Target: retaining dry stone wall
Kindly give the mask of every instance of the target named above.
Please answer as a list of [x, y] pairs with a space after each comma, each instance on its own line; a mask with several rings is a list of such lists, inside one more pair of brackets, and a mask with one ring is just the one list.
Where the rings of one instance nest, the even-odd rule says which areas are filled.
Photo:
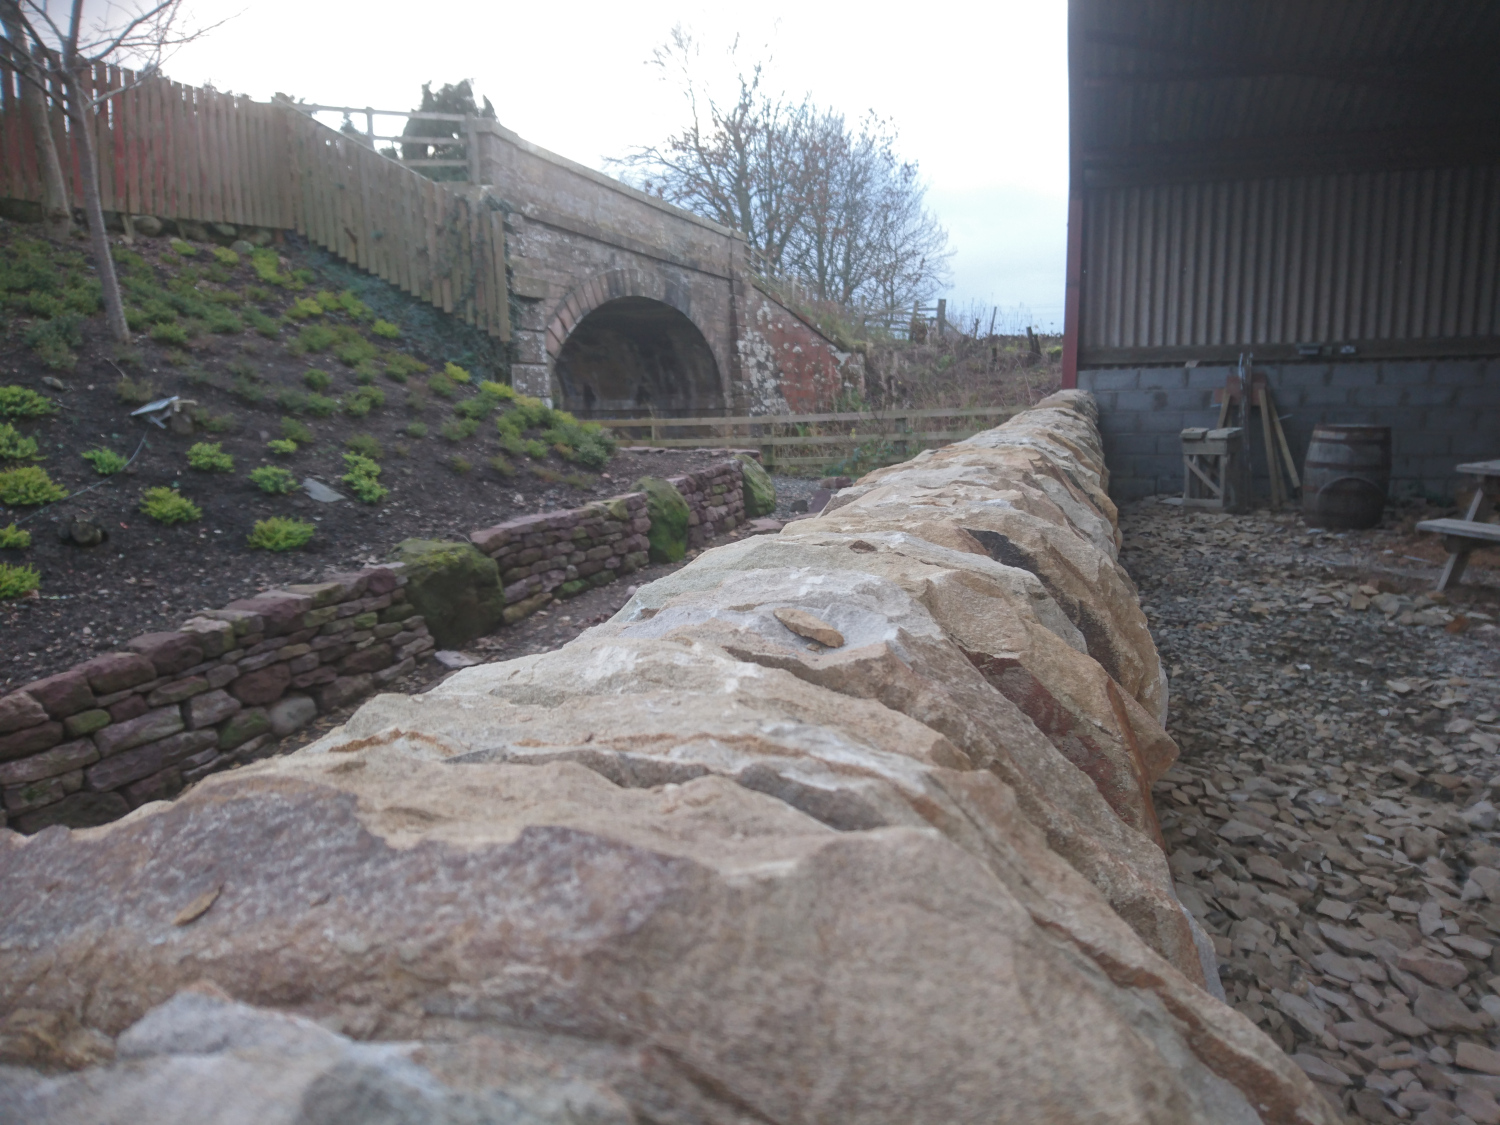
[[690, 549], [702, 549], [713, 539], [734, 529], [745, 521], [742, 466], [738, 460], [730, 460], [698, 471], [665, 478], [687, 499], [690, 512], [688, 520], [688, 545]]
[[1092, 399], [1065, 391], [999, 428], [864, 478], [817, 517], [707, 551], [559, 650], [466, 669], [424, 695], [381, 694], [311, 747], [208, 778], [178, 799], [86, 833], [0, 834], [0, 1057], [36, 1068], [5, 1071], [7, 1111], [35, 1125], [114, 1119], [120, 1106], [147, 1106], [162, 1125], [211, 1121], [220, 1105], [253, 1120], [334, 1119], [345, 1106], [398, 1106], [401, 1121], [748, 1123], [1151, 1125], [1331, 1125], [1338, 1117], [1270, 1038], [1216, 997], [1215, 960], [1179, 903], [1155, 832], [1148, 785], [1172, 762], [1159, 661], [1117, 550]]

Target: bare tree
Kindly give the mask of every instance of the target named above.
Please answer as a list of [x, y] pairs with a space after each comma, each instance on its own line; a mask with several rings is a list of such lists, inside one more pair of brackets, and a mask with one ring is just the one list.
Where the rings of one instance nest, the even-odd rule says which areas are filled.
[[201, 36], [212, 27], [190, 29], [181, 25], [182, 0], [145, 0], [135, 6], [108, 4], [104, 15], [90, 26], [84, 24], [84, 0], [53, 4], [46, 0], [1, 0], [7, 34], [0, 47], [8, 64], [37, 92], [43, 104], [52, 91], [61, 90], [63, 107], [80, 160], [85, 212], [111, 336], [124, 344], [130, 338], [102, 212], [98, 163], [91, 131], [100, 106], [125, 88], [94, 93], [90, 78], [95, 67], [104, 64], [135, 64], [138, 82], [156, 77], [166, 53]]

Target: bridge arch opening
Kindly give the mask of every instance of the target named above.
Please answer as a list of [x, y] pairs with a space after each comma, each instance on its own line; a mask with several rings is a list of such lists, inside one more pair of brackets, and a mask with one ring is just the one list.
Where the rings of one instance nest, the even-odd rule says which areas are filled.
[[554, 371], [564, 409], [582, 417], [632, 417], [649, 413], [669, 418], [721, 413], [725, 405], [718, 367], [710, 346], [697, 326], [677, 308], [651, 298], [631, 296], [606, 301], [585, 315], [565, 341], [556, 358]]

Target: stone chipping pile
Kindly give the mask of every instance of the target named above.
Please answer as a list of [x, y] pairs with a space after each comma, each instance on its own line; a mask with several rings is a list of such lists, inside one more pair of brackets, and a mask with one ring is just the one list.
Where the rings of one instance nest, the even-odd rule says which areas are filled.
[[1461, 606], [1405, 580], [1374, 536], [1310, 533], [1295, 516], [1195, 514], [1150, 501], [1123, 512], [1124, 560], [1138, 584], [1173, 687], [1169, 728], [1183, 756], [1154, 786], [1179, 898], [1212, 936], [1230, 1003], [1280, 1042], [1333, 1102], [1361, 1121], [1500, 1124], [1500, 852], [1495, 789], [1500, 786], [1500, 631], [1493, 622], [1493, 590], [1466, 588]]
[[1336, 1122], [1336, 1110], [1269, 1034], [1220, 1000], [1216, 938], [1178, 900], [1149, 791], [1174, 769], [1165, 675], [1119, 549], [1091, 398], [1068, 391], [988, 433], [867, 476], [812, 519], [710, 551], [635, 594], [613, 618], [555, 651], [462, 670], [424, 696], [376, 696], [341, 727], [298, 753], [208, 778], [175, 802], [151, 804], [106, 827], [0, 839], [0, 1107], [29, 1122], [353, 1121], [373, 1107], [399, 1122], [1068, 1123]]

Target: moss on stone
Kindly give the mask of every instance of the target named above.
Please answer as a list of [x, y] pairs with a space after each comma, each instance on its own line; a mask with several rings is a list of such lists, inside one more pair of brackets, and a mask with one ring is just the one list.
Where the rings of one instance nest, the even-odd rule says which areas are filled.
[[756, 518], [771, 515], [776, 506], [776, 496], [774, 483], [769, 475], [757, 460], [747, 454], [740, 454], [736, 457], [742, 464], [744, 510], [747, 518]]
[[409, 581], [406, 591], [412, 614], [421, 614], [440, 648], [456, 648], [500, 625], [506, 608], [495, 562], [467, 543], [411, 539], [398, 543], [391, 557], [404, 564]]
[[683, 558], [687, 549], [687, 533], [690, 510], [686, 500], [671, 483], [661, 478], [641, 477], [631, 487], [631, 491], [645, 493], [648, 499], [647, 510], [651, 523], [648, 535], [651, 560], [655, 562], [676, 562]]

